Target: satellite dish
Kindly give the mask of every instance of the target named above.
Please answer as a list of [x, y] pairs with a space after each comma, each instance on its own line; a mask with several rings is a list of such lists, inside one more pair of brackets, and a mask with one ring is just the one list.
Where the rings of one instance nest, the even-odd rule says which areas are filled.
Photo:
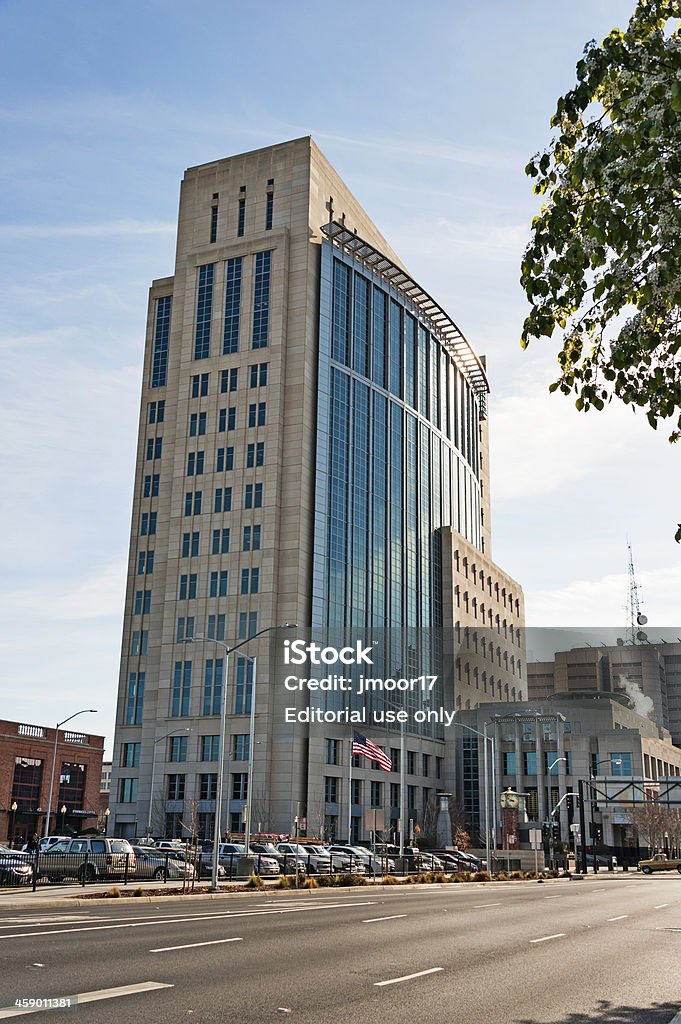
[[642, 626], [646, 624], [647, 624], [648, 620], [646, 615], [640, 612], [637, 616], [637, 624]]
[[639, 631], [636, 635], [637, 640], [641, 642], [646, 642], [648, 639], [648, 634], [643, 631]]

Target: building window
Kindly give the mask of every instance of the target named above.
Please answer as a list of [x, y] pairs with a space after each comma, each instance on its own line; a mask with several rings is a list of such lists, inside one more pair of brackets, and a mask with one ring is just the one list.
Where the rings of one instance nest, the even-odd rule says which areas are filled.
[[141, 516], [140, 533], [143, 536], [149, 535], [150, 536], [155, 535], [157, 522], [157, 512], [146, 513], [145, 511]]
[[352, 803], [355, 805], [361, 805], [363, 801], [363, 792], [362, 794], [363, 787], [362, 780], [356, 779], [352, 779]]
[[119, 780], [119, 803], [133, 803], [137, 801], [138, 778], [125, 778]]
[[137, 630], [132, 632], [131, 649], [131, 656], [135, 657], [144, 656], [147, 654], [148, 644], [148, 630]]
[[258, 629], [258, 612], [240, 612], [238, 622], [238, 638], [239, 640], [254, 636]]
[[183, 800], [185, 795], [185, 782], [186, 776], [183, 774], [171, 774], [167, 776], [167, 800]]
[[272, 192], [268, 192], [266, 198], [266, 207], [265, 230], [271, 230], [273, 222], [273, 205], [274, 197]]
[[224, 614], [212, 614], [208, 616], [207, 635], [209, 639], [225, 640], [225, 628], [226, 618]]
[[204, 471], [205, 455], [204, 451], [200, 451], [196, 452], [189, 452], [187, 458], [187, 476], [203, 475]]
[[249, 385], [250, 388], [255, 388], [267, 386], [268, 370], [268, 363], [261, 363], [259, 364], [252, 364], [249, 368], [250, 372]]
[[246, 468], [256, 468], [264, 465], [264, 454], [265, 446], [264, 442], [258, 442], [256, 443], [250, 443], [247, 445]]
[[200, 758], [201, 761], [214, 761], [218, 760], [219, 752], [219, 735], [201, 735]]
[[370, 806], [373, 808], [381, 808], [383, 805], [383, 783], [381, 782], [372, 781], [371, 786]]
[[396, 783], [390, 783], [390, 806], [393, 808], [400, 808], [400, 797], [401, 789], [400, 784]]
[[221, 711], [223, 676], [223, 658], [207, 659], [205, 663], [204, 672], [203, 703], [202, 715], [219, 715]]
[[217, 793], [217, 774], [212, 773], [208, 774], [200, 774], [199, 779], [199, 800], [215, 800]]
[[238, 375], [239, 371], [237, 367], [221, 370], [221, 384], [220, 389], [221, 393], [235, 392], [238, 388]]
[[155, 438], [151, 438], [147, 440], [146, 455], [146, 460], [149, 461], [160, 459], [162, 456], [162, 437], [157, 437]]
[[145, 672], [131, 672], [129, 676], [126, 706], [125, 725], [138, 725], [142, 724], [145, 678]]
[[227, 260], [225, 280], [225, 307], [223, 345], [223, 354], [230, 354], [238, 351], [239, 343], [239, 330], [242, 280], [242, 257]]
[[424, 753], [422, 756], [422, 775], [426, 777], [430, 776], [430, 755]]
[[206, 434], [207, 418], [207, 412], [201, 412], [199, 413], [193, 413], [190, 415], [189, 432], [189, 436], [200, 436]]
[[516, 756], [514, 751], [505, 751], [503, 754], [503, 774], [506, 776], [516, 776]]
[[172, 300], [172, 296], [166, 296], [155, 300], [155, 313], [154, 336], [150, 386], [153, 388], [166, 386], [167, 380], [168, 348]]
[[196, 572], [191, 574], [184, 574], [180, 576], [178, 595], [178, 600], [196, 599], [197, 584], [197, 576]]
[[143, 551], [138, 553], [137, 574], [149, 574], [153, 572], [154, 556], [154, 550], [145, 552]]
[[234, 773], [232, 776], [232, 800], [246, 800], [248, 796], [248, 774], [244, 772], [242, 773]]
[[201, 514], [202, 502], [202, 494], [201, 490], [196, 492], [187, 492], [185, 496], [184, 516], [198, 515]]
[[331, 765], [339, 765], [339, 756], [340, 740], [327, 738], [325, 741], [325, 763]]
[[151, 607], [151, 590], [146, 590], [144, 591], [137, 591], [135, 594], [134, 609], [133, 614], [137, 615], [150, 613]]
[[168, 761], [171, 763], [179, 763], [187, 761], [188, 736], [174, 736], [169, 738], [169, 752]]
[[251, 709], [252, 687], [252, 671], [253, 667], [252, 662], [242, 657], [237, 657], [235, 707], [235, 714], [250, 714]]
[[230, 528], [214, 529], [213, 531], [212, 540], [212, 554], [225, 554], [229, 553], [230, 539]]
[[207, 371], [205, 373], [193, 375], [191, 379], [191, 394], [192, 398], [204, 397], [208, 395], [209, 375]]
[[325, 785], [325, 803], [338, 803], [338, 779], [335, 777], [330, 777], [326, 776], [324, 781]]
[[160, 474], [154, 474], [152, 475], [145, 475], [143, 485], [143, 496], [145, 498], [158, 496], [159, 490]]
[[210, 238], [210, 243], [215, 243], [217, 240], [218, 218], [218, 206], [212, 206], [211, 209]]
[[536, 751], [527, 751], [523, 753], [524, 775], [537, 775], [537, 758]]
[[224, 408], [219, 410], [218, 419], [218, 432], [233, 431], [236, 427], [236, 407], [231, 407], [227, 409]]
[[121, 745], [121, 758], [120, 763], [121, 767], [131, 768], [138, 767], [140, 762], [141, 743], [137, 742], [125, 743]]
[[246, 202], [245, 198], [240, 198], [238, 201], [238, 229], [237, 233], [239, 237], [243, 237], [245, 230], [245, 212]]
[[216, 488], [214, 498], [214, 512], [218, 513], [223, 512], [230, 512], [232, 507], [232, 487], [226, 487], [224, 488]]
[[214, 264], [209, 264], [199, 267], [195, 337], [194, 359], [208, 358], [210, 354], [210, 339], [212, 312], [214, 273]]
[[253, 316], [253, 338], [252, 347], [255, 349], [267, 347], [269, 338], [269, 314], [270, 292], [271, 258], [271, 251], [256, 253], [255, 264], [255, 278]]
[[248, 408], [248, 427], [264, 426], [266, 423], [266, 403], [264, 402], [250, 404]]
[[148, 403], [148, 424], [160, 423], [164, 422], [165, 400], [161, 400]]
[[176, 642], [181, 643], [186, 639], [193, 638], [194, 634], [194, 627], [195, 619], [193, 615], [188, 617], [178, 617], [176, 629]]
[[260, 550], [261, 540], [261, 524], [257, 524], [252, 526], [244, 526], [243, 531], [243, 551]]
[[210, 578], [209, 597], [222, 597], [227, 596], [228, 590], [228, 570], [222, 570], [220, 571], [211, 571]]
[[245, 486], [244, 499], [244, 509], [258, 508], [262, 507], [263, 493], [263, 483], [257, 483], [255, 484], [248, 484]]
[[192, 662], [190, 661], [175, 661], [171, 705], [171, 717], [177, 717], [181, 716], [185, 717], [189, 715]]
[[632, 767], [632, 756], [631, 752], [610, 753], [611, 775], [616, 776], [630, 776], [633, 774]]
[[412, 775], [416, 774], [416, 752], [412, 751], [407, 751], [407, 774]]
[[251, 593], [256, 595], [259, 591], [259, 568], [247, 569], [241, 571], [240, 595]]
[[238, 761], [246, 761], [249, 759], [250, 743], [250, 738], [248, 734], [238, 734], [233, 736], [233, 760]]

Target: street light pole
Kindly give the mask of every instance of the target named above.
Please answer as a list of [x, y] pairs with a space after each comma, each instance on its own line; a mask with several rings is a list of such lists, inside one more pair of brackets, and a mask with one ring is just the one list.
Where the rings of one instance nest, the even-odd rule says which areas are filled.
[[[591, 841], [593, 852], [593, 865], [594, 873], [598, 873], [599, 869], [597, 860], [595, 836], [595, 816], [594, 783], [596, 771], [600, 765], [607, 762], [611, 764], [622, 764], [622, 759], [602, 758], [591, 764], [589, 774], [590, 810], [590, 825]], [[586, 843], [583, 836], [583, 870], [586, 875], [587, 872]]]
[[45, 828], [43, 836], [46, 837], [49, 835], [49, 825], [51, 813], [56, 761], [58, 741], [58, 734], [59, 728], [81, 714], [88, 713], [97, 713], [97, 709], [84, 709], [75, 713], [56, 725], [55, 732], [51, 773]]
[[[225, 652], [225, 661], [221, 699], [218, 766], [214, 822], [212, 867], [210, 891], [215, 893], [218, 889], [218, 873], [219, 851], [221, 836], [221, 814], [224, 770], [226, 758], [227, 706], [228, 665], [229, 655], [263, 634], [279, 628], [296, 628], [296, 624], [286, 622], [280, 626], [268, 626], [258, 631], [251, 636], [236, 644], [231, 646], [224, 642], [216, 639], [200, 635], [185, 638], [185, 643], [213, 643], [223, 648]], [[252, 692], [251, 709], [251, 714], [254, 715], [255, 707]], [[249, 778], [248, 784], [250, 789], [253, 780]]]
[[10, 809], [12, 813], [12, 820], [10, 836], [9, 838], [11, 847], [14, 848], [15, 824], [16, 812], [18, 808], [17, 802], [13, 801], [11, 805]]

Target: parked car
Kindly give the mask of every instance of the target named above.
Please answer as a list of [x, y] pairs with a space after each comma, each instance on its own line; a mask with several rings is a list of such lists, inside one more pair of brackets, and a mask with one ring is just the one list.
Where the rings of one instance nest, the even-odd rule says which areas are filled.
[[128, 840], [103, 837], [92, 838], [80, 837], [58, 842], [36, 857], [39, 876], [45, 876], [51, 881], [60, 881], [66, 878], [76, 878], [81, 881], [93, 881], [98, 879], [121, 878], [135, 871], [136, 857]]
[[279, 863], [274, 857], [256, 854], [250, 847], [247, 854], [245, 846], [239, 843], [221, 843], [219, 849], [219, 862], [225, 866], [231, 875], [238, 870], [238, 861], [242, 858], [248, 858], [248, 865], [247, 869], [249, 873], [257, 872], [262, 876], [278, 876], [280, 872]]
[[[329, 852], [334, 855], [334, 859], [339, 855], [348, 857], [350, 863], [348, 869], [355, 873], [380, 874], [383, 870], [384, 860], [379, 856], [375, 855], [368, 848], [352, 845], [336, 844], [329, 847]], [[395, 871], [395, 863], [388, 858], [387, 862], [389, 871]], [[357, 869], [363, 868], [363, 872]]]
[[309, 873], [330, 873], [332, 869], [332, 862], [327, 850], [314, 844], [299, 842], [281, 842], [277, 844], [277, 848], [281, 855], [286, 857], [288, 864], [293, 864], [295, 858], [302, 862], [302, 870], [307, 872], [309, 863]]
[[159, 880], [164, 878], [175, 879], [194, 878], [196, 874], [194, 867], [191, 863], [175, 857], [172, 851], [166, 850], [158, 850], [152, 847], [142, 846], [132, 846], [136, 861], [135, 875], [139, 878], [151, 878]]
[[[307, 855], [301, 844], [299, 856], [294, 853], [290, 854], [281, 852], [273, 843], [262, 841], [253, 841], [250, 848], [257, 854], [266, 855], [276, 859], [280, 867], [280, 872], [288, 874], [295, 874], [296, 872], [306, 872], [308, 866]], [[311, 865], [311, 871], [315, 870]]]
[[645, 874], [650, 874], [654, 872], [663, 871], [676, 870], [681, 874], [681, 859], [673, 858], [668, 858], [665, 854], [659, 853], [646, 860], [642, 860], [638, 862], [638, 869]]
[[33, 873], [30, 854], [14, 850], [0, 843], [0, 885], [7, 886], [14, 886], [24, 884], [28, 884], [32, 881]]
[[447, 870], [447, 863], [456, 864], [451, 870], [460, 871], [479, 871], [487, 869], [487, 861], [483, 858], [478, 858], [476, 855], [459, 850], [433, 850], [428, 852], [440, 859]]

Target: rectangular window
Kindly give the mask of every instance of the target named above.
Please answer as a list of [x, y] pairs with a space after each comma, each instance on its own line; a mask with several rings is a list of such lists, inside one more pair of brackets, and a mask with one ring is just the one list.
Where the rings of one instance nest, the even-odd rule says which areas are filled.
[[244, 198], [240, 198], [238, 202], [238, 229], [237, 233], [239, 237], [243, 237], [245, 230], [245, 213], [246, 201]]
[[162, 437], [157, 437], [155, 438], [151, 438], [147, 440], [146, 455], [146, 460], [149, 461], [160, 459], [162, 455]]
[[416, 774], [416, 752], [412, 751], [407, 751], [407, 774], [413, 775]]
[[537, 758], [536, 751], [527, 751], [523, 753], [523, 757], [524, 775], [537, 775]]
[[132, 743], [123, 743], [121, 749], [121, 759], [120, 763], [122, 767], [131, 768], [138, 767], [140, 762], [141, 742], [134, 742]]
[[187, 492], [185, 495], [185, 499], [184, 516], [198, 515], [201, 514], [202, 504], [202, 491], [197, 491], [195, 492]]
[[219, 735], [201, 735], [200, 754], [200, 761], [214, 761], [218, 760], [219, 750]]
[[144, 552], [140, 552], [138, 555], [138, 569], [137, 567], [138, 574], [149, 574], [153, 573], [154, 561], [154, 550]]
[[216, 488], [214, 498], [214, 512], [218, 513], [223, 512], [227, 513], [231, 511], [232, 501], [232, 487], [227, 487], [225, 488]]
[[227, 261], [225, 276], [225, 305], [223, 347], [223, 354], [230, 354], [238, 351], [239, 343], [239, 331], [242, 279], [242, 256]]
[[154, 338], [150, 384], [152, 388], [165, 386], [167, 382], [168, 349], [172, 300], [172, 296], [166, 296], [155, 300], [155, 311]]
[[514, 751], [505, 751], [503, 754], [503, 774], [507, 776], [516, 776], [516, 756]]
[[157, 518], [157, 513], [156, 511], [148, 513], [146, 512], [142, 513], [141, 518], [140, 534], [143, 536], [147, 535], [152, 536], [156, 534]]
[[204, 670], [203, 707], [202, 713], [207, 716], [221, 714], [221, 709], [223, 678], [223, 658], [206, 659]]
[[248, 484], [245, 486], [244, 507], [246, 509], [262, 507], [263, 493], [263, 483], [257, 483], [255, 484]]
[[253, 349], [264, 348], [268, 347], [269, 333], [270, 276], [271, 272], [271, 251], [256, 253], [255, 262], [255, 277], [253, 315], [253, 340], [252, 345]]
[[226, 618], [224, 614], [213, 615], [213, 614], [208, 616], [208, 624], [207, 635], [209, 639], [225, 640], [225, 626]]
[[164, 422], [165, 399], [148, 403], [148, 420], [149, 424], [160, 423]]
[[240, 594], [243, 595], [250, 593], [256, 595], [259, 591], [259, 568], [249, 569], [245, 568], [241, 572]]
[[252, 526], [244, 526], [243, 531], [243, 543], [242, 550], [244, 551], [259, 550], [261, 541], [261, 528], [260, 523]]
[[138, 780], [135, 778], [125, 778], [119, 780], [119, 803], [134, 803], [137, 799], [137, 794]]
[[148, 630], [144, 630], [140, 631], [133, 631], [131, 643], [131, 655], [136, 657], [146, 655], [148, 647]]
[[268, 363], [261, 363], [259, 364], [252, 364], [249, 368], [250, 373], [249, 384], [249, 388], [255, 388], [267, 386], [268, 370]]
[[176, 642], [181, 643], [186, 639], [194, 637], [194, 627], [195, 619], [193, 615], [188, 617], [178, 617], [176, 631]]
[[336, 739], [329, 739], [328, 737], [325, 741], [325, 763], [331, 765], [339, 765], [339, 755], [340, 741]]
[[211, 209], [210, 236], [210, 243], [215, 243], [217, 240], [218, 218], [218, 206], [212, 206]]
[[231, 407], [227, 409], [219, 409], [218, 432], [231, 431], [235, 430], [236, 426], [236, 407]]
[[134, 610], [134, 614], [137, 615], [150, 612], [151, 608], [151, 590], [145, 590], [143, 591], [137, 591], [135, 595]]
[[370, 806], [373, 808], [381, 808], [383, 805], [383, 783], [379, 782], [373, 781], [371, 783], [371, 799]]
[[125, 718], [125, 725], [142, 725], [145, 680], [146, 672], [131, 672], [129, 676]]
[[249, 742], [249, 734], [238, 734], [233, 736], [233, 760], [238, 761], [247, 761], [249, 758], [250, 743]]
[[611, 775], [616, 776], [630, 776], [633, 774], [632, 765], [632, 756], [631, 752], [610, 753]]
[[212, 554], [225, 554], [229, 553], [230, 539], [230, 532], [229, 528], [213, 529], [212, 540]]
[[192, 665], [192, 661], [176, 661], [174, 668], [171, 708], [171, 717], [177, 717], [181, 716], [185, 717], [189, 715]]
[[217, 795], [217, 774], [212, 773], [208, 774], [200, 774], [199, 779], [199, 800], [215, 800]]
[[233, 468], [233, 462], [234, 450], [233, 446], [228, 446], [230, 447], [217, 449], [216, 456], [216, 472], [231, 471]]
[[238, 638], [239, 640], [254, 636], [258, 629], [257, 623], [258, 617], [257, 612], [240, 612], [238, 623]]
[[248, 427], [263, 426], [266, 422], [266, 402], [254, 404], [249, 404], [248, 415]]
[[238, 368], [225, 369], [221, 371], [221, 380], [220, 393], [226, 393], [238, 391]]
[[338, 781], [337, 777], [330, 777], [326, 776], [324, 781], [325, 783], [325, 803], [334, 803], [334, 804], [338, 802]]
[[192, 398], [204, 397], [208, 395], [209, 373], [205, 371], [205, 373], [193, 375], [191, 379], [191, 392]]
[[204, 469], [205, 454], [202, 450], [198, 452], [189, 452], [187, 458], [187, 476], [203, 475]]
[[214, 273], [214, 264], [209, 264], [199, 267], [196, 315], [194, 358], [199, 359], [208, 358], [210, 354], [210, 339], [212, 312]]
[[172, 764], [178, 764], [183, 761], [186, 761], [187, 736], [171, 736], [168, 742], [168, 761]]
[[266, 207], [265, 230], [271, 230], [273, 223], [273, 205], [274, 197], [272, 192], [268, 192], [266, 198]]
[[422, 756], [422, 775], [427, 778], [430, 774], [430, 755], [424, 753]]
[[144, 476], [143, 497], [154, 497], [158, 496], [159, 491], [160, 475], [158, 474]]
[[185, 796], [185, 780], [186, 776], [183, 774], [171, 774], [167, 776], [167, 800], [183, 800]]
[[232, 799], [237, 800], [246, 800], [248, 797], [248, 773], [236, 773], [232, 775]]
[[[253, 668], [252, 662], [243, 657], [237, 657], [236, 685], [235, 698], [235, 714], [250, 714], [251, 708]], [[247, 613], [240, 613], [245, 617]], [[240, 634], [239, 639], [243, 639]]]

